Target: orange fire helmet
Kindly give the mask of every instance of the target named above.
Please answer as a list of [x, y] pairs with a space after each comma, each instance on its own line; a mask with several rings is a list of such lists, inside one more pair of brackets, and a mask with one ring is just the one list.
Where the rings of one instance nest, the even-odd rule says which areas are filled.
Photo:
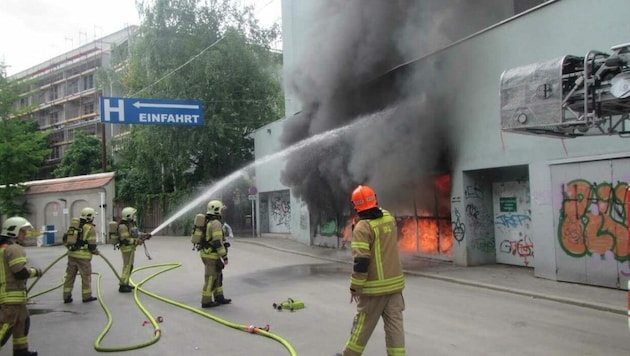
[[357, 212], [361, 212], [378, 206], [376, 195], [373, 189], [368, 186], [364, 185], [359, 185], [353, 192], [351, 197], [354, 207]]

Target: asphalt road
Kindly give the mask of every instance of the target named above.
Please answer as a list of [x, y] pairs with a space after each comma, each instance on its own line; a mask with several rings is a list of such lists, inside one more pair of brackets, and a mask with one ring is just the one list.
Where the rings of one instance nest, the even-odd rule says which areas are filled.
[[[210, 309], [200, 309], [203, 268], [197, 252], [192, 251], [187, 237], [157, 237], [147, 243], [152, 260], [147, 260], [141, 247], [136, 253], [136, 268], [154, 266], [134, 273], [132, 279], [137, 283], [157, 273], [143, 284], [143, 289], [179, 303], [181, 307], [138, 293], [138, 301], [154, 318], [161, 317], [159, 339], [132, 295], [118, 293], [116, 276], [102, 258], [96, 257], [93, 261], [93, 283], [94, 294], [99, 289], [108, 312], [96, 302], [84, 304], [80, 302], [80, 278], [75, 283], [73, 304], [63, 304], [60, 288], [34, 298], [28, 309], [32, 312], [30, 346], [42, 355], [97, 355], [94, 344], [108, 326], [108, 313], [113, 323], [99, 345], [105, 348], [129, 348], [129, 351], [109, 352], [115, 355], [286, 355], [325, 356], [341, 351], [349, 334], [356, 306], [349, 304], [348, 287], [351, 265], [275, 250], [235, 240], [230, 251], [230, 263], [225, 271], [225, 295], [233, 300], [232, 304]], [[407, 355], [630, 355], [630, 339], [627, 316], [572, 305], [415, 276], [408, 276], [404, 294], [406, 302], [405, 323]], [[31, 265], [44, 268], [66, 251], [62, 246], [26, 249]], [[61, 259], [31, 290], [32, 295], [60, 284], [65, 269], [65, 259]], [[366, 348], [365, 356], [385, 355], [384, 332], [379, 324]], [[305, 301], [307, 308], [293, 312], [273, 310], [272, 304], [288, 298]], [[229, 326], [270, 324], [270, 337], [248, 333]], [[120, 253], [109, 246], [100, 246], [102, 253], [119, 272], [121, 265]], [[0, 351], [0, 355], [11, 355], [10, 342]], [[190, 309], [211, 313], [201, 316]], [[156, 341], [141, 349], [136, 346]]]

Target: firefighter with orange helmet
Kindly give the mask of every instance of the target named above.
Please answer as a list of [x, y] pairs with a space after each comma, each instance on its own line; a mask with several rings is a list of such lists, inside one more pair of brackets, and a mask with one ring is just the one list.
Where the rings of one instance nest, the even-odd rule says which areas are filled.
[[30, 326], [30, 316], [26, 305], [27, 301], [27, 294], [26, 279], [43, 276], [42, 270], [27, 266], [26, 252], [23, 246], [26, 235], [34, 229], [29, 221], [22, 217], [15, 216], [7, 219], [3, 224], [0, 236], [0, 278], [2, 282], [2, 287], [0, 291], [0, 339], [2, 344], [0, 348], [13, 336], [13, 355], [37, 356], [37, 352], [28, 350], [28, 334]]
[[92, 295], [91, 280], [92, 269], [91, 264], [92, 256], [100, 253], [97, 247], [96, 234], [94, 220], [97, 213], [93, 208], [87, 207], [81, 210], [78, 229], [78, 238], [75, 243], [67, 245], [68, 251], [68, 259], [63, 290], [63, 297], [64, 303], [73, 303], [72, 292], [77, 273], [81, 274], [81, 290], [82, 300], [84, 303], [98, 300]]
[[350, 284], [351, 301], [357, 302], [357, 312], [354, 319], [350, 337], [341, 356], [361, 356], [378, 321], [382, 318], [385, 330], [387, 355], [397, 355], [402, 356], [406, 354], [404, 337], [403, 314], [405, 307], [402, 293], [405, 283], [397, 241], [398, 239], [395, 219], [388, 211], [380, 208], [374, 190], [367, 185], [360, 185], [352, 192], [351, 199], [359, 219], [352, 232], [351, 249], [354, 261]]

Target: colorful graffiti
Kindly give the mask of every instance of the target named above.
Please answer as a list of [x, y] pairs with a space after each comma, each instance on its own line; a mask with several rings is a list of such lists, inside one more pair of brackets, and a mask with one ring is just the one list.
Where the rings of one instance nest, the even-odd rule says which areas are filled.
[[517, 228], [523, 226], [523, 224], [527, 222], [531, 222], [531, 218], [529, 215], [521, 214], [504, 214], [495, 216], [495, 222], [499, 227], [512, 228]]
[[630, 261], [628, 230], [626, 223], [627, 212], [625, 206], [625, 196], [628, 186], [627, 182], [619, 182], [614, 186], [610, 182], [592, 183], [583, 179], [576, 179], [566, 184], [563, 188], [563, 197], [558, 226], [558, 237], [561, 248], [569, 255], [573, 257], [580, 257], [593, 255], [606, 256], [608, 251], [612, 251], [615, 259], [621, 262]]
[[320, 234], [323, 236], [336, 236], [338, 232], [337, 221], [335, 220], [330, 220], [332, 221], [325, 222], [320, 224]]
[[534, 246], [532, 242], [526, 234], [522, 238], [517, 241], [507, 240], [500, 241], [499, 250], [500, 252], [509, 254], [523, 258], [523, 262], [525, 266], [529, 266], [529, 262], [528, 258], [533, 258], [534, 254]]

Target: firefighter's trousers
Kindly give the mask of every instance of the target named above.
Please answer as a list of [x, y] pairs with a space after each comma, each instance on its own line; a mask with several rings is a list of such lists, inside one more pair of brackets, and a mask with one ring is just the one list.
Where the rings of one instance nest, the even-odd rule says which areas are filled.
[[212, 302], [214, 300], [214, 296], [218, 284], [218, 280], [220, 276], [220, 272], [217, 268], [217, 259], [210, 258], [206, 257], [201, 258], [205, 268], [204, 273], [204, 283], [202, 293], [201, 303], [204, 304]]
[[30, 319], [28, 310], [25, 304], [2, 304], [0, 311], [0, 338], [1, 342], [0, 349], [4, 346], [11, 336], [13, 337], [13, 350], [24, 350], [28, 349], [28, 341], [27, 337], [30, 325]]
[[120, 279], [120, 286], [128, 286], [131, 273], [133, 269], [134, 262], [135, 256], [135, 246], [130, 249], [124, 248], [126, 249], [121, 248], [122, 255], [123, 265], [122, 273]]
[[63, 291], [63, 298], [64, 300], [71, 295], [77, 273], [81, 274], [82, 296], [83, 300], [92, 297], [91, 282], [91, 277], [92, 271], [90, 259], [85, 259], [68, 256], [68, 260]]
[[367, 343], [373, 332], [381, 316], [384, 324], [387, 356], [406, 356], [403, 319], [403, 312], [405, 305], [402, 293], [397, 293], [381, 296], [360, 296], [357, 305], [357, 313], [354, 319], [350, 338], [347, 342], [342, 356], [361, 356]]

